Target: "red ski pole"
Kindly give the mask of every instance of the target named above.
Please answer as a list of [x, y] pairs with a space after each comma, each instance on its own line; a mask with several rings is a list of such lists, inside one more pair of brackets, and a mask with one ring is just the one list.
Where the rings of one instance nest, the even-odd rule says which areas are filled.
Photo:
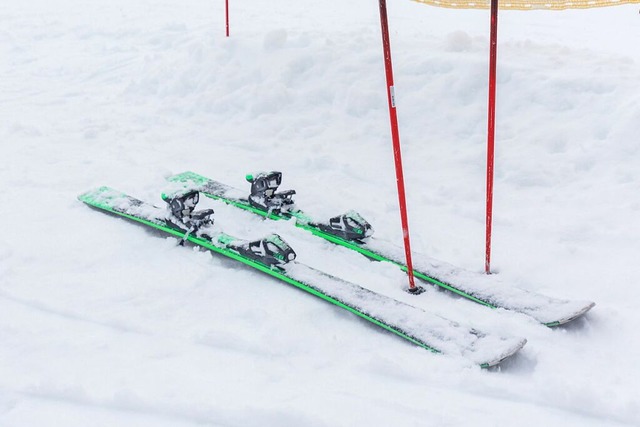
[[229, 37], [230, 33], [229, 24], [229, 0], [225, 0], [225, 11], [226, 31], [226, 37]]
[[397, 185], [405, 252], [409, 282], [409, 287], [408, 292], [416, 294], [421, 293], [424, 289], [415, 285], [411, 254], [407, 211], [401, 154], [399, 133], [397, 115], [395, 101], [394, 84], [387, 14], [386, 0], [379, 0], [382, 37], [386, 75], [388, 103], [390, 116], [391, 128]]
[[485, 258], [485, 273], [490, 274], [492, 226], [493, 198], [494, 163], [495, 127], [496, 81], [497, 43], [498, 0], [491, 0], [491, 20], [490, 43], [489, 87], [488, 106], [488, 125], [487, 148], [487, 166], [486, 189], [486, 235]]

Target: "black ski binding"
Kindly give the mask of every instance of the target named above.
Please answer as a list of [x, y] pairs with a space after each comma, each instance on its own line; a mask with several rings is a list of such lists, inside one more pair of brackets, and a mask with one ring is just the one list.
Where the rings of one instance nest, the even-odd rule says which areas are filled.
[[277, 193], [276, 191], [280, 185], [282, 180], [282, 173], [277, 171], [263, 172], [254, 175], [250, 174], [246, 176], [247, 181], [251, 183], [251, 193], [248, 199], [251, 206], [256, 208], [265, 212], [277, 214], [288, 211], [294, 203], [292, 197], [296, 194], [295, 190], [289, 190]]
[[262, 239], [248, 242], [244, 242], [240, 244], [230, 244], [229, 246], [236, 250], [242, 255], [248, 258], [269, 266], [279, 266], [295, 260], [296, 254], [290, 246], [277, 234], [271, 234]]
[[188, 230], [180, 244], [187, 240], [188, 236], [199, 232], [201, 228], [213, 225], [214, 221], [212, 217], [214, 213], [213, 209], [207, 209], [195, 211], [195, 207], [199, 201], [199, 193], [196, 189], [183, 193], [179, 193], [165, 200], [169, 206], [170, 214], [168, 219], [174, 226]]
[[321, 223], [315, 224], [319, 229], [327, 233], [350, 241], [361, 240], [372, 235], [374, 231], [371, 225], [359, 214], [353, 210], [341, 215], [339, 215], [330, 219], [328, 223]]

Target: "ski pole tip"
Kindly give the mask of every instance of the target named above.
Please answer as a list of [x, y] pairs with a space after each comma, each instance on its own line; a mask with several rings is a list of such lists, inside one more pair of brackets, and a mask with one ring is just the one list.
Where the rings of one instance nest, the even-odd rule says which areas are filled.
[[407, 288], [406, 287], [406, 292], [413, 295], [419, 295], [425, 292], [425, 288], [415, 285], [415, 286]]

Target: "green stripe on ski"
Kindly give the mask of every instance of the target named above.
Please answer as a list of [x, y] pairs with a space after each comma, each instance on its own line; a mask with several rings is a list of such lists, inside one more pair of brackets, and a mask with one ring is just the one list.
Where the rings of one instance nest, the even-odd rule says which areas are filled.
[[113, 192], [114, 190], [109, 187], [104, 186], [99, 188], [94, 192], [93, 191], [81, 194], [78, 198], [81, 201], [91, 206], [105, 210], [118, 215], [144, 224], [166, 232], [175, 236], [181, 237], [185, 234], [163, 224], [115, 210], [112, 206], [102, 200], [91, 197], [92, 193], [96, 193]]
[[247, 203], [240, 201], [229, 199], [224, 198], [214, 195], [207, 193], [203, 193], [208, 197], [216, 200], [220, 200], [227, 204], [243, 209], [267, 218], [274, 220], [289, 219], [279, 215], [272, 212], [266, 212], [262, 210], [256, 208]]
[[[379, 261], [389, 262], [397, 266], [405, 272], [409, 271], [407, 266], [385, 257], [377, 253], [366, 249], [351, 241], [345, 240], [324, 232], [306, 224], [296, 223], [297, 227], [310, 231], [310, 232], [331, 242], [355, 251], [369, 258]], [[427, 275], [421, 272], [414, 270], [414, 275], [419, 278], [433, 284], [448, 290], [468, 299], [491, 308], [497, 308], [497, 306], [491, 304], [441, 281]]]
[[[321, 230], [311, 224], [311, 218], [302, 212], [298, 211], [282, 214], [278, 214], [271, 212], [266, 212], [252, 206], [243, 200], [234, 199], [207, 192], [203, 187], [200, 191], [210, 198], [222, 201], [227, 204], [246, 210], [261, 216], [274, 220], [290, 220], [292, 217], [296, 219], [295, 224], [297, 227], [308, 231], [315, 235], [333, 243], [355, 251], [371, 259], [378, 261], [388, 262], [397, 266], [404, 272], [408, 272], [408, 267], [404, 264], [388, 258], [381, 254], [372, 251], [361, 246], [357, 243], [332, 235]], [[498, 308], [497, 306], [487, 301], [483, 300], [440, 280], [420, 271], [414, 270], [414, 275], [420, 279], [447, 290], [467, 299], [491, 308]], [[203, 186], [210, 182], [210, 179], [193, 172], [185, 172], [168, 178], [173, 182], [190, 182], [196, 186]], [[164, 193], [163, 198], [168, 197]]]
[[[254, 260], [249, 259], [227, 248], [219, 247], [204, 239], [189, 235], [187, 240], [212, 251], [236, 260], [294, 286], [348, 311], [431, 352], [436, 353], [442, 353], [438, 349], [434, 348], [397, 328], [360, 310], [345, 303], [302, 282], [293, 279], [276, 268], [272, 268]], [[86, 204], [109, 212], [168, 233], [177, 237], [183, 238], [185, 233], [167, 226], [163, 223], [120, 211], [108, 202], [116, 197], [105, 196], [105, 192], [126, 197], [126, 194], [115, 191], [109, 187], [103, 186], [96, 190], [81, 194], [78, 199]], [[237, 239], [229, 235], [221, 234], [218, 240], [229, 242]], [[487, 363], [479, 365], [484, 368], [489, 367]]]
[[[175, 187], [179, 192], [187, 188], [200, 191], [210, 198], [217, 199], [231, 205], [274, 220], [295, 218], [297, 227], [307, 230], [321, 238], [355, 251], [374, 260], [389, 262], [407, 273], [408, 269], [401, 257], [393, 252], [389, 255], [385, 255], [387, 251], [377, 249], [374, 240], [371, 244], [346, 240], [323, 231], [313, 220], [303, 212], [298, 210], [281, 214], [276, 214], [272, 212], [265, 212], [250, 205], [245, 193], [225, 184], [192, 172], [185, 172], [167, 178], [172, 182], [179, 185]], [[437, 274], [428, 272], [430, 267], [424, 267], [423, 271], [414, 269], [414, 275], [421, 280], [440, 287], [471, 301], [475, 302], [490, 308], [503, 308], [527, 314], [536, 319], [545, 326], [552, 327], [564, 324], [581, 316], [592, 308], [596, 304], [588, 301], [571, 301], [548, 297], [515, 288], [511, 289], [520, 292], [523, 298], [532, 297], [536, 302], [524, 305], [518, 304], [518, 297], [514, 297], [515, 305], [511, 304], [508, 298], [506, 303], [499, 298], [496, 299], [480, 290], [478, 295], [473, 288], [467, 289], [462, 283], [458, 286], [438, 278]], [[540, 313], [537, 308], [543, 308]]]

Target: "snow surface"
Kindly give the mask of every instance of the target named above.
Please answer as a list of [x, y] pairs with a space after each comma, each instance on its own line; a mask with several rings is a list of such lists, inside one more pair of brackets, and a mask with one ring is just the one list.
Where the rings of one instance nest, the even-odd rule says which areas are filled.
[[[527, 337], [528, 346], [499, 370], [482, 370], [462, 360], [433, 355], [309, 295], [207, 252], [175, 246], [177, 241], [89, 209], [75, 198], [85, 190], [105, 184], [158, 204], [166, 176], [189, 169], [242, 188], [245, 172], [283, 170], [283, 189], [295, 187], [297, 204], [318, 215], [330, 215], [354, 208], [374, 224], [376, 235], [401, 242], [386, 102], [377, 3], [369, 1], [231, 1], [232, 38], [224, 38], [223, 1], [25, 0], [4, 3], [0, 15], [0, 160], [1, 216], [6, 229], [0, 238], [0, 426], [354, 426], [640, 425], [639, 315], [640, 193], [638, 133], [640, 114], [639, 16], [637, 6], [562, 12], [503, 12], [500, 17], [496, 184], [493, 263], [496, 281], [560, 298], [594, 300], [598, 305], [584, 318], [552, 330], [521, 314], [490, 310], [432, 289], [416, 298], [401, 291], [407, 280], [400, 271], [321, 241], [287, 223], [266, 222], [205, 199], [200, 204], [216, 209], [216, 221], [231, 233], [245, 238], [277, 231], [296, 249], [299, 261], [464, 324], [505, 335]], [[403, 0], [388, 3], [413, 248], [478, 273], [483, 268], [485, 151], [488, 12], [437, 9]]]

